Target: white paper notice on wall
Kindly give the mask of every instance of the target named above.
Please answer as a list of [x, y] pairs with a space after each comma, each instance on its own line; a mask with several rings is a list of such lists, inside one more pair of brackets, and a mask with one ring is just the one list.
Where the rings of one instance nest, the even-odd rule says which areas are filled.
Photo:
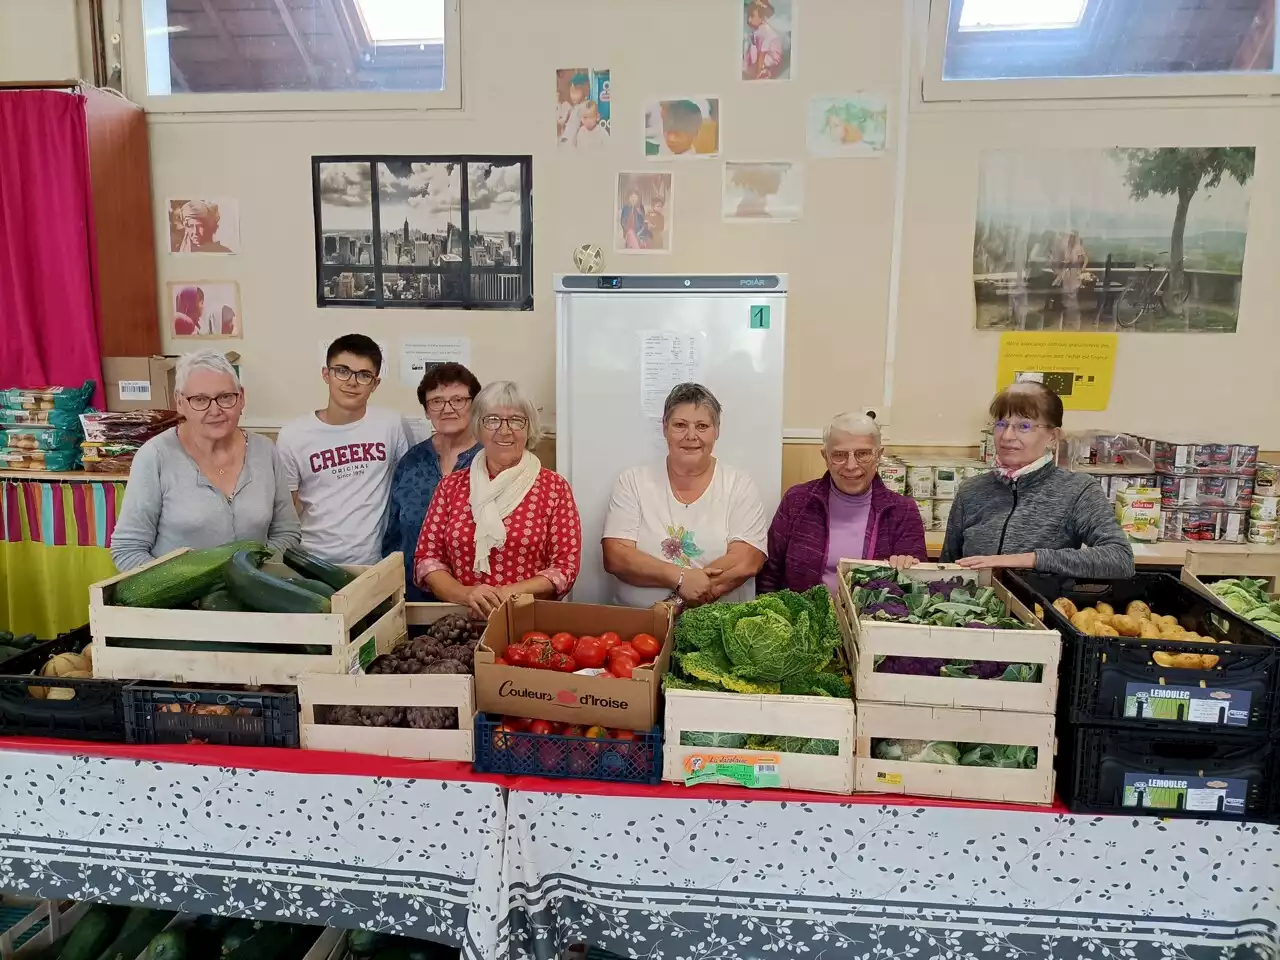
[[696, 382], [702, 380], [703, 366], [702, 346], [696, 335], [649, 331], [640, 333], [641, 359], [640, 389], [642, 410], [647, 417], [661, 417], [665, 400], [672, 387], [682, 382]]
[[470, 367], [470, 341], [468, 337], [433, 337], [402, 340], [400, 358], [401, 380], [405, 386], [417, 387], [429, 367], [448, 362], [458, 363]]

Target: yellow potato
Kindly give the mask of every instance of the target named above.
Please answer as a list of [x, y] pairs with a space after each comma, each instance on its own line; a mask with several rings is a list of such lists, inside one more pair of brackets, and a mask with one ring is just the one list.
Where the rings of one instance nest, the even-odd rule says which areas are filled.
[[1085, 615], [1085, 611], [1080, 611], [1070, 618], [1071, 625], [1081, 632], [1087, 635], [1092, 636], [1096, 635], [1096, 623], [1094, 618]]
[[1132, 637], [1137, 637], [1140, 633], [1140, 620], [1127, 615], [1113, 615], [1110, 620], [1110, 624], [1121, 636]]
[[1099, 602], [1096, 606], [1097, 613], [1100, 615], [1111, 616], [1115, 614], [1115, 610], [1111, 605], [1104, 602]]
[[1185, 638], [1186, 633], [1180, 626], [1174, 627], [1166, 627], [1161, 629], [1160, 633], [1161, 639], [1180, 640]]
[[1160, 639], [1161, 635], [1159, 630], [1153, 622], [1144, 618], [1140, 623], [1140, 631], [1139, 636], [1144, 639]]
[[1156, 618], [1162, 626], [1167, 626], [1171, 628], [1182, 628], [1176, 617], [1171, 615], [1160, 616]]
[[1126, 608], [1126, 615], [1137, 618], [1147, 619], [1153, 615], [1151, 609], [1144, 601], [1136, 600], [1129, 603]]
[[1096, 627], [1096, 636], [1100, 636], [1115, 637], [1120, 636], [1116, 628], [1108, 624], [1098, 624]]
[[1200, 654], [1201, 665], [1201, 669], [1213, 669], [1218, 663], [1220, 658], [1216, 655], [1204, 654]]
[[1059, 598], [1053, 601], [1053, 607], [1057, 610], [1064, 616], [1070, 619], [1079, 611], [1076, 606], [1069, 598]]

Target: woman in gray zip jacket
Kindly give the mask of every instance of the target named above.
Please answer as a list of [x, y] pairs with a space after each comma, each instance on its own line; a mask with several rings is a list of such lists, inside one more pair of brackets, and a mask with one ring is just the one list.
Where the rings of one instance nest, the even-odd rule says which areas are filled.
[[1123, 579], [1134, 575], [1133, 550], [1116, 520], [1112, 506], [1093, 477], [1064, 470], [1054, 464], [1052, 452], [1060, 436], [1064, 409], [1060, 397], [1039, 383], [1016, 383], [995, 396], [989, 411], [995, 423], [997, 470], [962, 482], [949, 517], [941, 559], [972, 569], [997, 568], [1033, 569], [1039, 572], [1094, 579]]

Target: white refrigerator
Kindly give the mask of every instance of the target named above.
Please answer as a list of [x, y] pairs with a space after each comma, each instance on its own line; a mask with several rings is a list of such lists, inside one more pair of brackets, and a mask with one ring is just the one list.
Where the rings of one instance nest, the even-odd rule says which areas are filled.
[[719, 460], [751, 473], [763, 499], [766, 517], [771, 519], [780, 497], [787, 276], [783, 275], [560, 275], [556, 277], [557, 353], [556, 470], [570, 482], [583, 524], [583, 566], [570, 599], [580, 602], [610, 603], [613, 583], [603, 569], [600, 539], [613, 484], [620, 470], [642, 462], [662, 460], [666, 449], [661, 433], [662, 403], [671, 386], [684, 381], [702, 382], [723, 404], [721, 434], [714, 453]]

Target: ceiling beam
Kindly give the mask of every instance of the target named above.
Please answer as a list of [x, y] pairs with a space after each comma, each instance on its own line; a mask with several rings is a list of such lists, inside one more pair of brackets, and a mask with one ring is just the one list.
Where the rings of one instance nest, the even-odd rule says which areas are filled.
[[348, 33], [347, 24], [337, 6], [340, 0], [323, 0], [323, 4], [327, 12], [343, 64], [344, 69], [349, 76], [354, 76], [358, 68], [355, 54], [351, 46], [351, 38]]
[[317, 80], [319, 73], [307, 50], [300, 33], [285, 0], [274, 0], [274, 4], [283, 22], [286, 29], [294, 44], [306, 70], [313, 81]]

